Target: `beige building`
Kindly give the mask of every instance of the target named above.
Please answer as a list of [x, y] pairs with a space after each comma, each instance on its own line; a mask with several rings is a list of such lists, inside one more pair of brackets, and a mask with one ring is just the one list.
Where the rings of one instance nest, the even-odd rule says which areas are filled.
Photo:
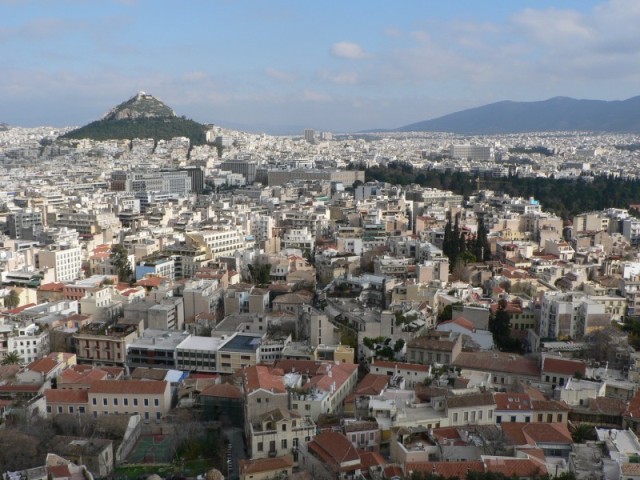
[[102, 380], [93, 383], [88, 391], [89, 412], [95, 417], [102, 415], [126, 415], [139, 414], [144, 421], [155, 420], [159, 422], [163, 416], [171, 409], [171, 392], [170, 383], [165, 381], [125, 380]]
[[250, 433], [251, 455], [252, 459], [284, 456], [293, 453], [295, 463], [297, 461], [297, 448], [302, 442], [307, 443], [315, 437], [316, 425], [309, 417], [303, 417], [294, 412], [278, 408], [261, 415], [252, 421], [249, 426]]
[[126, 355], [127, 345], [140, 336], [137, 327], [132, 325], [125, 325], [117, 324], [109, 326], [101, 323], [91, 323], [74, 335], [76, 341], [77, 349], [76, 354], [79, 362], [92, 363], [106, 365], [124, 365], [126, 361]]

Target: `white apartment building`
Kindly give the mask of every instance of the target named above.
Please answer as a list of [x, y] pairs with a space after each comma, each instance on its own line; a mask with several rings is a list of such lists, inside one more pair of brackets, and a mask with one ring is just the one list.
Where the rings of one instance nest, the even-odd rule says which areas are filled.
[[283, 248], [295, 248], [300, 249], [304, 252], [313, 252], [315, 244], [315, 239], [306, 227], [299, 229], [289, 229], [284, 235], [283, 242]]
[[16, 352], [22, 357], [22, 362], [27, 364], [37, 359], [41, 358], [49, 353], [49, 334], [47, 330], [42, 329], [38, 326], [34, 324], [30, 324], [26, 326], [18, 328], [16, 332], [8, 338], [8, 352]]
[[82, 252], [81, 247], [77, 246], [72, 247], [60, 246], [54, 246], [52, 248], [38, 252], [36, 258], [36, 266], [41, 269], [46, 268], [54, 269], [55, 273], [55, 282], [68, 282], [76, 279], [80, 276], [82, 261]]
[[600, 303], [581, 292], [545, 292], [541, 302], [540, 329], [539, 333], [541, 338], [565, 338], [580, 339], [592, 330], [606, 326], [611, 322], [610, 317], [606, 312], [605, 304]]
[[200, 246], [205, 246], [212, 259], [215, 259], [219, 257], [233, 255], [236, 251], [243, 250], [249, 247], [251, 242], [247, 240], [245, 232], [239, 229], [223, 228], [215, 230], [205, 230], [197, 232], [186, 233], [186, 242]]

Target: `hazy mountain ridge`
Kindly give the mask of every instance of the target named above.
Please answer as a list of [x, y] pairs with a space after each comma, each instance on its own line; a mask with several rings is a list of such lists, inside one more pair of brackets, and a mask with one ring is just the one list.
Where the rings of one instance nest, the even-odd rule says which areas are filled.
[[482, 134], [519, 133], [547, 131], [586, 131], [620, 133], [640, 132], [640, 95], [621, 101], [581, 100], [565, 97], [555, 97], [544, 101], [526, 102], [502, 101], [453, 113], [429, 120], [414, 123], [398, 128], [397, 131], [435, 131], [465, 134]]

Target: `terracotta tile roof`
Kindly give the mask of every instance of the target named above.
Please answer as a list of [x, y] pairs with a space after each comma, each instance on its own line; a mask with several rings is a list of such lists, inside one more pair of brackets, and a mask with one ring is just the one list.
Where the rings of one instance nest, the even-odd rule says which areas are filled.
[[469, 472], [484, 472], [484, 465], [482, 461], [456, 461], [452, 462], [423, 462], [407, 463], [405, 469], [405, 473], [408, 474], [412, 472], [431, 473], [442, 476], [446, 478], [454, 478], [456, 477], [462, 480], [466, 479]]
[[394, 477], [404, 478], [404, 473], [401, 467], [397, 465], [389, 465], [384, 468], [384, 478], [390, 479]]
[[626, 416], [636, 418], [640, 418], [640, 389], [635, 394], [630, 401], [628, 406], [624, 414]]
[[498, 372], [519, 375], [529, 376], [539, 378], [540, 374], [540, 370], [537, 361], [526, 358], [520, 355], [501, 352], [461, 352], [453, 363], [454, 366], [476, 371], [491, 372]]
[[442, 325], [455, 324], [461, 326], [461, 327], [466, 329], [472, 331], [475, 329], [475, 325], [469, 320], [463, 317], [458, 317], [455, 319], [442, 322], [438, 326]]
[[379, 426], [377, 422], [369, 421], [358, 421], [345, 425], [345, 432], [357, 432], [364, 431], [379, 430]]
[[562, 401], [552, 400], [533, 400], [532, 403], [534, 411], [555, 411], [568, 412], [571, 408], [567, 404]]
[[64, 283], [50, 282], [52, 283], [42, 284], [38, 289], [38, 291], [47, 292], [62, 292], [65, 285]]
[[362, 470], [368, 470], [372, 467], [382, 467], [386, 465], [387, 461], [377, 452], [370, 452], [362, 451], [358, 454], [360, 455], [361, 465]]
[[390, 377], [386, 375], [382, 375], [369, 373], [357, 384], [355, 391], [356, 395], [365, 395], [376, 396], [381, 394], [387, 387], [389, 383]]
[[47, 389], [44, 393], [46, 398], [47, 404], [61, 403], [76, 404], [84, 403], [84, 404], [88, 403], [88, 390], [72, 389]]
[[602, 413], [613, 415], [620, 415], [624, 413], [626, 409], [626, 403], [619, 399], [603, 397], [598, 397], [591, 399], [589, 399], [588, 410], [593, 412]]
[[579, 361], [560, 358], [556, 358], [545, 356], [542, 361], [542, 372], [554, 373], [573, 376], [576, 372], [580, 372], [583, 376], [586, 372], [586, 363]]
[[45, 357], [40, 359], [32, 361], [26, 368], [26, 370], [35, 372], [43, 374], [47, 374], [57, 367], [59, 365], [58, 361]]
[[491, 459], [486, 459], [484, 462], [487, 472], [498, 473], [502, 474], [509, 478], [535, 477], [537, 478], [547, 474], [547, 469], [544, 463], [533, 459], [513, 458], [495, 458]]
[[284, 379], [282, 375], [275, 375], [265, 366], [258, 365], [256, 366], [247, 367], [244, 371], [245, 375], [245, 392], [250, 393], [259, 389], [271, 391], [274, 393], [285, 393], [286, 391], [284, 383]]
[[620, 463], [620, 468], [622, 475], [636, 476], [640, 475], [640, 464], [638, 463], [622, 463], [621, 465]]
[[92, 394], [131, 394], [135, 395], [142, 394], [163, 394], [168, 387], [168, 382], [164, 381], [126, 380], [100, 380], [93, 383], [88, 391]]
[[249, 460], [240, 460], [239, 465], [240, 475], [246, 475], [276, 471], [280, 471], [289, 469], [293, 467], [293, 458], [290, 456], [284, 456], [282, 457], [268, 458]]
[[473, 393], [475, 394], [457, 395], [451, 395], [446, 398], [447, 408], [451, 409], [454, 408], [460, 408], [480, 406], [496, 405], [492, 393]]
[[545, 443], [568, 444], [572, 444], [572, 438], [566, 425], [558, 423], [503, 423], [501, 426], [506, 438], [514, 445], [518, 446], [525, 445], [537, 446]]
[[395, 362], [389, 361], [378, 360], [374, 360], [370, 367], [375, 367], [391, 369], [395, 371], [396, 367], [400, 370], [409, 371], [429, 372], [429, 366], [425, 365], [410, 363]]
[[[346, 437], [341, 433], [330, 431], [319, 433], [308, 445], [309, 450], [315, 452], [333, 471], [342, 471], [341, 464], [347, 462], [359, 461], [360, 457], [357, 451]], [[347, 468], [350, 470], [358, 468], [358, 466], [354, 466]]]
[[42, 385], [34, 384], [17, 384], [13, 383], [15, 384], [0, 385], [0, 393], [32, 393], [34, 394], [41, 390]]
[[439, 441], [448, 440], [448, 439], [455, 440], [460, 440], [461, 437], [457, 428], [453, 427], [443, 427], [441, 428], [437, 428], [432, 430], [432, 434], [435, 439]]
[[216, 397], [223, 398], [242, 399], [243, 396], [241, 391], [236, 387], [230, 384], [226, 383], [219, 384], [210, 385], [203, 390], [200, 394], [202, 396]]
[[529, 395], [521, 393], [505, 393], [499, 392], [494, 394], [494, 398], [496, 403], [496, 410], [525, 411], [532, 410], [532, 404]]

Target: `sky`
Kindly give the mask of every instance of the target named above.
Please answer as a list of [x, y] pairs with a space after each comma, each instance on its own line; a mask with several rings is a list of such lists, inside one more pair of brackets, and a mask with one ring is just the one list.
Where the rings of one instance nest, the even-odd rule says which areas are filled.
[[619, 101], [640, 94], [640, 1], [636, 0], [406, 0], [292, 1], [268, 0], [0, 0], [0, 122], [21, 126], [79, 126], [99, 118], [111, 108], [143, 90], [166, 102], [178, 115], [226, 127], [273, 133], [290, 133], [307, 128], [337, 132], [352, 132], [378, 128], [393, 128], [501, 100], [534, 101], [558, 96]]

